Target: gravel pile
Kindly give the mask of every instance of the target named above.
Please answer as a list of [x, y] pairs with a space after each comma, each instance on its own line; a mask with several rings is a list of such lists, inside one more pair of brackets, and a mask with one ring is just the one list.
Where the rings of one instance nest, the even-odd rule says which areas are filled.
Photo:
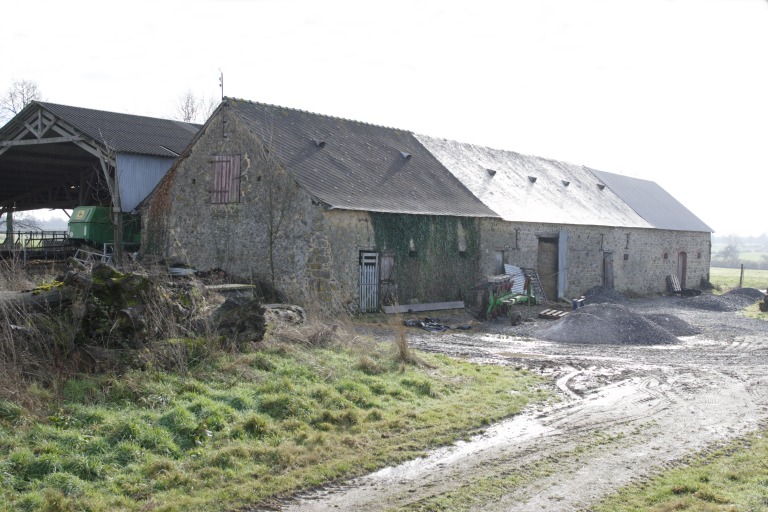
[[661, 327], [676, 336], [690, 336], [698, 334], [702, 331], [696, 328], [695, 328], [685, 321], [674, 315], [663, 313], [658, 313], [654, 314], [647, 314], [643, 315], [645, 318]]
[[721, 295], [702, 295], [686, 299], [682, 301], [681, 305], [690, 308], [721, 312], [732, 311], [738, 311], [753, 304], [764, 296], [763, 292], [754, 288], [739, 288], [727, 292]]
[[[658, 317], [653, 321], [620, 304], [601, 303], [603, 304], [591, 304], [576, 310], [561, 320], [537, 333], [537, 337], [544, 340], [571, 343], [628, 344], [643, 345], [670, 344], [678, 342], [676, 334], [659, 325], [664, 323]], [[675, 329], [691, 329], [685, 322], [669, 315], [667, 322]]]

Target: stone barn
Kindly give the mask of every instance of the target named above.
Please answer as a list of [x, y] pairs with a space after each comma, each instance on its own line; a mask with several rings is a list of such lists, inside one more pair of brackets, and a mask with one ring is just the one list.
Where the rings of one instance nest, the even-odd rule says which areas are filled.
[[664, 291], [666, 274], [681, 272], [689, 286], [708, 274], [710, 229], [654, 183], [591, 170], [585, 167], [416, 135], [411, 132], [227, 97], [201, 129], [144, 205], [142, 252], [203, 270], [216, 268], [279, 292], [280, 299], [321, 306], [325, 310], [377, 311], [386, 304], [425, 309], [460, 304], [483, 277], [504, 272], [505, 263], [537, 270], [548, 299], [577, 297], [596, 284], [645, 293]]
[[591, 287], [603, 286], [627, 292], [646, 294], [666, 291], [666, 275], [678, 275], [682, 287], [697, 288], [709, 275], [711, 244], [711, 229], [656, 183], [548, 159], [417, 135], [421, 143], [499, 217], [481, 222], [482, 268], [484, 273], [502, 273], [505, 263], [536, 270], [547, 299], [567, 299], [578, 297]]

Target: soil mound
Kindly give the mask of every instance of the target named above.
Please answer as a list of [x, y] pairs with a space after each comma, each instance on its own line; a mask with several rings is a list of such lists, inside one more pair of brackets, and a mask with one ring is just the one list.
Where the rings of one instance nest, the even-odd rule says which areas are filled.
[[545, 328], [537, 334], [543, 340], [571, 343], [613, 344], [629, 344], [642, 345], [669, 344], [678, 342], [676, 335], [623, 305], [603, 303], [605, 304], [591, 304], [576, 310], [550, 327]]
[[682, 304], [687, 307], [711, 311], [725, 312], [730, 311], [738, 311], [753, 304], [764, 296], [762, 292], [754, 288], [742, 288], [729, 291], [721, 295], [702, 295], [683, 300]]

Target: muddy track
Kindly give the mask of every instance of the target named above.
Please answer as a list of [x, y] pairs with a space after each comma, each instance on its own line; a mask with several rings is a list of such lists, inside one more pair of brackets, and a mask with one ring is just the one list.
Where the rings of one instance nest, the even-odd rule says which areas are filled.
[[468, 442], [437, 450], [430, 456], [293, 498], [282, 505], [283, 511], [377, 511], [411, 509], [429, 510], [442, 497], [457, 493], [474, 494], [474, 501], [463, 508], [486, 511], [585, 510], [620, 487], [678, 463], [688, 455], [723, 443], [760, 427], [768, 417], [768, 323], [745, 319], [732, 312], [694, 311], [680, 307], [680, 302], [655, 300], [632, 304], [641, 311], [673, 313], [701, 329], [701, 334], [680, 339], [679, 344], [658, 346], [566, 344], [536, 340], [534, 329], [517, 338], [515, 328], [500, 326], [487, 332], [432, 334], [410, 333], [411, 346], [424, 350], [440, 352], [482, 363], [524, 367], [552, 378], [561, 400], [554, 405], [528, 411], [492, 427]]

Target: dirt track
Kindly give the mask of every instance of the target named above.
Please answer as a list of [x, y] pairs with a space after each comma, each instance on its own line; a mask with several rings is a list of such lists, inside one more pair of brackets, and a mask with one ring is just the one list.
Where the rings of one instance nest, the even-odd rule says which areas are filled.
[[495, 511], [585, 510], [621, 486], [642, 479], [653, 472], [675, 464], [689, 454], [711, 447], [763, 426], [768, 416], [768, 322], [746, 319], [736, 313], [691, 309], [689, 299], [664, 298], [631, 301], [626, 305], [640, 314], [671, 314], [702, 331], [673, 344], [657, 345], [568, 343], [539, 341], [536, 333], [552, 322], [543, 319], [519, 328], [493, 322], [474, 330], [433, 334], [416, 329], [408, 329], [411, 346], [427, 351], [440, 352], [482, 363], [521, 366], [552, 377], [562, 400], [554, 406], [530, 411], [494, 426], [470, 441], [436, 451], [429, 456], [291, 500], [281, 508], [285, 511], [313, 511], [336, 510], [371, 512], [407, 508], [430, 510], [436, 498], [461, 489], [475, 489], [490, 483], [501, 491], [474, 504], [472, 510]]

